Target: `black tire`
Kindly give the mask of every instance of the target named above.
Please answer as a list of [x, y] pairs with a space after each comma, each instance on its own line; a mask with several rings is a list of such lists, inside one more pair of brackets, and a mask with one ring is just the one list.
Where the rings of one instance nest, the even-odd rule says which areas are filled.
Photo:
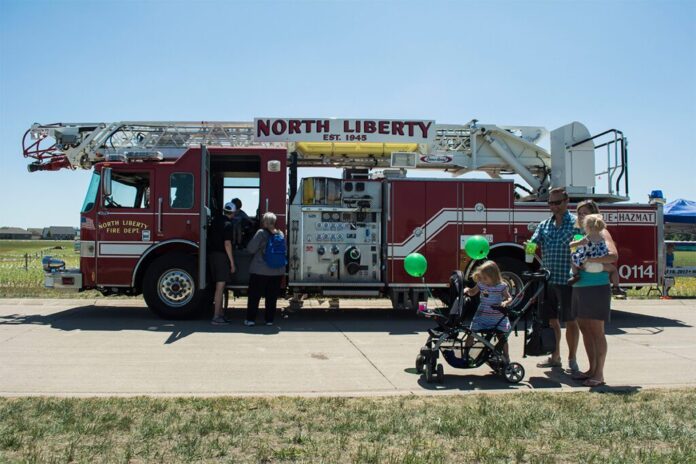
[[425, 361], [425, 357], [421, 354], [419, 354], [416, 358], [415, 365], [416, 371], [418, 374], [422, 374], [424, 370]]
[[437, 365], [436, 372], [437, 382], [441, 384], [444, 383], [444, 369], [442, 364], [438, 363]]
[[510, 383], [518, 383], [524, 379], [525, 371], [524, 367], [520, 364], [516, 362], [513, 362], [504, 367], [503, 374], [506, 380]]
[[[501, 271], [504, 282], [508, 284], [512, 297], [514, 298], [518, 292], [524, 287], [524, 281], [522, 277], [523, 272], [531, 270], [531, 268], [525, 263], [519, 260], [509, 257], [495, 258], [495, 260]], [[518, 307], [521, 308], [529, 299], [531, 295], [527, 294], [522, 298], [521, 303]]]
[[143, 281], [143, 295], [147, 305], [154, 313], [165, 319], [184, 319], [193, 317], [203, 310], [210, 300], [210, 291], [201, 291], [198, 287], [197, 265], [194, 257], [181, 253], [172, 253], [161, 256], [151, 263], [145, 273]]

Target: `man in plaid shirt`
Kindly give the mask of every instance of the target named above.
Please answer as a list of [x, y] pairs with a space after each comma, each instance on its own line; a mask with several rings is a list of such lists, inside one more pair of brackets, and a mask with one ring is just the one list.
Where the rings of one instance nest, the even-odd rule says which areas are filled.
[[556, 348], [553, 354], [543, 363], [539, 363], [537, 367], [562, 367], [560, 352], [561, 327], [559, 322], [564, 322], [566, 326], [566, 339], [569, 349], [568, 364], [571, 371], [578, 371], [576, 356], [579, 338], [579, 328], [571, 313], [571, 305], [572, 287], [567, 284], [571, 263], [569, 246], [575, 234], [583, 233], [580, 229], [576, 228], [576, 217], [567, 211], [569, 198], [564, 188], [554, 188], [549, 193], [548, 203], [552, 216], [539, 224], [530, 240], [541, 247], [542, 265], [551, 272], [544, 312], [544, 318], [548, 320], [556, 335]]

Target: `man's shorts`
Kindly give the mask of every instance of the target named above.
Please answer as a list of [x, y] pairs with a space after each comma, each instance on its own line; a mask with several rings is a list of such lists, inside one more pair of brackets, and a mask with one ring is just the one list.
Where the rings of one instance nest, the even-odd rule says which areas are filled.
[[212, 282], [227, 282], [230, 277], [230, 263], [226, 253], [216, 251], [210, 253], [208, 256], [209, 269], [211, 274]]
[[541, 316], [543, 320], [558, 319], [562, 322], [573, 321], [576, 319], [571, 314], [572, 287], [568, 285], [556, 284], [548, 284], [543, 308]]

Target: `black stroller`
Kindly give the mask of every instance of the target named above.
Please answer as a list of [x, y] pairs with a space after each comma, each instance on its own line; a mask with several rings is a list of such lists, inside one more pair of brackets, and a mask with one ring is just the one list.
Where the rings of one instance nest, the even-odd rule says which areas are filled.
[[[471, 369], [487, 364], [498, 374], [503, 376], [509, 383], [517, 383], [523, 380], [525, 373], [524, 367], [516, 362], [509, 362], [504, 355], [503, 347], [512, 331], [516, 331], [517, 323], [524, 317], [526, 322], [531, 311], [534, 320], [542, 306], [546, 287], [550, 274], [548, 270], [543, 269], [538, 272], [523, 272], [525, 284], [507, 308], [496, 307], [502, 314], [509, 317], [512, 329], [507, 333], [494, 330], [472, 332], [468, 322], [464, 323], [465, 316], [476, 310], [476, 303], [464, 293], [464, 274], [460, 271], [455, 271], [450, 278], [450, 308], [447, 316], [435, 311], [421, 311], [422, 316], [433, 318], [439, 326], [429, 330], [429, 336], [416, 359], [415, 365], [417, 372], [424, 375], [427, 382], [431, 383], [435, 377], [440, 384], [444, 382], [444, 367], [438, 360], [440, 352], [449, 366], [460, 369]], [[473, 346], [465, 347], [466, 340], [470, 335], [474, 341]], [[525, 342], [529, 335], [525, 322]]]

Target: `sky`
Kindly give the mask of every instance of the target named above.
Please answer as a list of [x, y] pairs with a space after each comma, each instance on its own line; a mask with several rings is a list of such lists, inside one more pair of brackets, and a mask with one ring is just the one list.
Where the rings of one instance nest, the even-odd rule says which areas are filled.
[[21, 150], [21, 138], [33, 122], [109, 122], [125, 120], [196, 120], [251, 121], [255, 117], [415, 118], [460, 125], [474, 119], [490, 124], [543, 126], [552, 129], [579, 120], [594, 134], [613, 127], [622, 130], [629, 139], [629, 193], [633, 202], [646, 202], [649, 191], [661, 188], [669, 201], [679, 198], [696, 199], [693, 138], [696, 133], [696, 2], [692, 1], [401, 1], [245, 1], [60, 1], [0, 0], [0, 226], [31, 227], [79, 224], [79, 212], [89, 180], [89, 171], [28, 172]]

